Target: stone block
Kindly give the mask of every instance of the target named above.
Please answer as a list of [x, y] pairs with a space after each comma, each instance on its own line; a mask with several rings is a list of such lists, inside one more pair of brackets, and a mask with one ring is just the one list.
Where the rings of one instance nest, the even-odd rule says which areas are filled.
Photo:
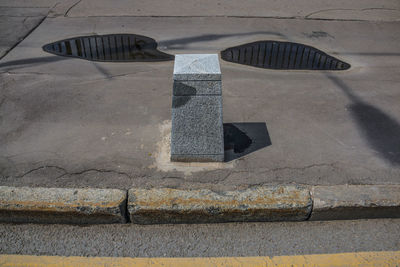
[[127, 192], [122, 190], [112, 189], [79, 188], [75, 189], [71, 188], [11, 187], [0, 186], [0, 222], [13, 223], [32, 223], [93, 224], [116, 223], [126, 223], [126, 208]]
[[357, 219], [386, 218], [400, 218], [400, 185], [336, 185], [334, 186], [314, 186], [311, 191], [313, 202], [313, 211], [310, 220], [343, 220], [348, 219], [352, 220]]
[[211, 223], [234, 222], [290, 221], [302, 221], [307, 220], [311, 212], [312, 202], [308, 189], [304, 187], [292, 185], [284, 186], [266, 186], [249, 188], [245, 190], [241, 190], [214, 192], [206, 189], [198, 190], [182, 190], [166, 188], [159, 188], [147, 189], [133, 188], [128, 191], [128, 209], [130, 216], [131, 222], [138, 224], [191, 223]]
[[171, 158], [172, 161], [199, 162], [219, 162], [224, 160], [223, 123], [222, 112], [222, 90], [221, 75], [217, 55], [210, 55], [177, 55], [175, 59], [172, 110]]

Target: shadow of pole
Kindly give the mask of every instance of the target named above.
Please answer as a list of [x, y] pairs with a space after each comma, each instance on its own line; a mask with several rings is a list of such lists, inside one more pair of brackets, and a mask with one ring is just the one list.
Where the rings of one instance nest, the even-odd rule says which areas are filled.
[[205, 34], [196, 36], [166, 40], [158, 42], [159, 46], [164, 46], [168, 48], [169, 49], [181, 49], [185, 48], [185, 46], [189, 44], [196, 43], [211, 41], [215, 41], [220, 39], [238, 36], [248, 36], [260, 34], [272, 35], [277, 36], [282, 38], [286, 38], [286, 36], [278, 32], [266, 31], [256, 31], [254, 32], [239, 33], [227, 34]]
[[6, 68], [5, 71], [28, 67], [32, 65], [38, 65], [47, 64], [64, 60], [69, 59], [55, 56], [46, 56], [44, 57], [29, 58], [17, 60], [7, 61], [3, 63], [0, 63], [0, 68]]
[[363, 137], [365, 138], [370, 148], [377, 152], [379, 156], [393, 165], [400, 165], [400, 124], [393, 118], [378, 108], [361, 100], [359, 97], [354, 94], [352, 89], [346, 85], [343, 81], [336, 77], [331, 75], [326, 75], [352, 102], [349, 107], [352, 116]]

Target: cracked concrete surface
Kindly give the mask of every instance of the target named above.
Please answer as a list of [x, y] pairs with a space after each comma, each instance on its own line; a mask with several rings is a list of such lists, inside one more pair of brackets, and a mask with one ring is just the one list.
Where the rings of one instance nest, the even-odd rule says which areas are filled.
[[45, 169], [49, 169], [53, 168], [62, 172], [59, 176], [53, 178], [56, 179], [60, 179], [65, 176], [83, 175], [84, 174], [89, 172], [106, 173], [116, 174], [120, 175], [124, 175], [128, 177], [129, 178], [133, 178], [124, 172], [114, 171], [115, 170], [97, 169], [86, 169], [81, 171], [73, 172], [72, 173], [61, 167], [57, 166], [46, 165], [44, 166], [40, 166], [36, 168], [30, 170], [23, 174], [16, 177], [18, 180], [18, 178], [22, 178], [34, 172], [36, 172]]
[[[207, 14], [193, 1], [186, 1], [179, 14], [172, 8], [149, 9], [155, 1], [138, 2], [134, 5], [125, 1], [115, 2], [111, 7], [106, 0], [93, 9], [94, 1], [89, 0], [43, 1], [25, 1], [25, 8], [15, 1], [2, 1], [0, 10], [26, 12], [19, 23], [28, 23], [37, 12], [46, 12], [48, 18], [0, 61], [0, 184], [15, 186], [128, 188], [135, 187], [208, 188], [214, 190], [244, 188], [256, 185], [291, 183], [318, 185], [341, 184], [398, 184], [400, 175], [400, 148], [398, 137], [400, 132], [399, 85], [399, 42], [398, 1], [370, 2], [332, 3], [324, 7], [310, 3], [296, 10], [283, 0], [266, 6], [256, 2], [243, 10], [237, 2], [216, 1]], [[224, 122], [266, 122], [272, 145], [220, 166], [193, 168], [189, 166], [166, 166], [156, 159], [159, 152], [158, 145], [166, 135], [159, 129], [170, 117], [173, 62], [133, 63], [98, 63], [49, 55], [41, 50], [43, 44], [79, 35], [117, 33], [143, 34], [159, 41], [159, 48], [168, 53], [216, 53], [228, 47], [249, 42], [272, 39], [299, 42], [314, 46], [351, 64], [352, 68], [345, 72], [278, 71], [258, 69], [221, 61], [223, 76]], [[257, 14], [267, 7], [269, 12]]]
[[374, 7], [362, 8], [334, 8], [318, 10], [310, 13], [304, 16], [305, 19], [337, 20], [360, 21], [366, 20], [371, 21], [399, 21], [400, 17], [400, 10], [397, 5], [397, 8]]
[[290, 19], [342, 20], [353, 21], [395, 21], [400, 19], [400, 5], [398, 1], [391, 0], [382, 1], [378, 3], [372, 0], [364, 1], [331, 1], [305, 0], [297, 1], [295, 5], [291, 0], [278, 1], [268, 1], [258, 0], [250, 2], [245, 2], [237, 0], [218, 0], [220, 1], [207, 0], [200, 3], [194, 0], [179, 2], [179, 8], [176, 1], [160, 1], [156, 0], [142, 1], [132, 1], [126, 0], [115, 2], [92, 0], [82, 0], [77, 2], [67, 11], [69, 17], [83, 17], [134, 16], [173, 17], [240, 17]]
[[0, 59], [4, 56], [17, 45], [37, 27], [42, 23], [47, 16], [57, 17], [62, 13], [67, 16], [69, 11], [77, 4], [81, 1], [73, 0], [65, 0], [61, 1], [53, 0], [34, 0], [14, 1], [4, 0], [0, 2]]

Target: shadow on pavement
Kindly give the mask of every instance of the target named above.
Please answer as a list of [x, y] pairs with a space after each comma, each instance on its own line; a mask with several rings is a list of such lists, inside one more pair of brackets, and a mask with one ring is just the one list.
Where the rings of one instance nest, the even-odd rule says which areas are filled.
[[50, 63], [55, 62], [62, 60], [69, 59], [56, 56], [46, 56], [44, 57], [40, 57], [23, 59], [17, 60], [7, 61], [3, 63], [0, 63], [0, 68], [6, 68], [11, 67], [11, 69], [15, 69], [22, 68], [26, 67], [30, 65], [38, 65]]
[[225, 38], [233, 37], [238, 36], [247, 36], [261, 34], [272, 35], [284, 38], [286, 38], [284, 35], [278, 32], [264, 31], [256, 31], [254, 32], [243, 33], [221, 34], [206, 34], [195, 36], [183, 38], [172, 39], [158, 42], [159, 46], [165, 46], [169, 49], [180, 49], [184, 48], [187, 44], [202, 42], [213, 41]]
[[224, 129], [224, 141], [225, 159], [225, 163], [239, 158], [256, 151], [271, 145], [272, 144], [270, 138], [267, 128], [266, 123], [224, 123], [223, 127]]
[[361, 133], [363, 135], [371, 149], [377, 152], [380, 157], [394, 165], [400, 165], [400, 124], [393, 118], [378, 108], [365, 102], [355, 95], [350, 87], [347, 86], [343, 81], [336, 77], [329, 75], [328, 77], [335, 85], [341, 89], [352, 102], [349, 107], [351, 114]]

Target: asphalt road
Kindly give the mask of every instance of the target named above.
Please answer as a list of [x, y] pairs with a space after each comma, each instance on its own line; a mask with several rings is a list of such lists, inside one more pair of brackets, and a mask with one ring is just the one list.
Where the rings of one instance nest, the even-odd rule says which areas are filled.
[[201, 257], [266, 256], [333, 253], [371, 251], [395, 251], [400, 249], [400, 219], [312, 222], [256, 223], [207, 224], [199, 225], [161, 225], [141, 226], [129, 224], [123, 225], [102, 225], [80, 226], [63, 225], [5, 224], [0, 224], [0, 254], [56, 255], [63, 256], [95, 256], [118, 257]]

